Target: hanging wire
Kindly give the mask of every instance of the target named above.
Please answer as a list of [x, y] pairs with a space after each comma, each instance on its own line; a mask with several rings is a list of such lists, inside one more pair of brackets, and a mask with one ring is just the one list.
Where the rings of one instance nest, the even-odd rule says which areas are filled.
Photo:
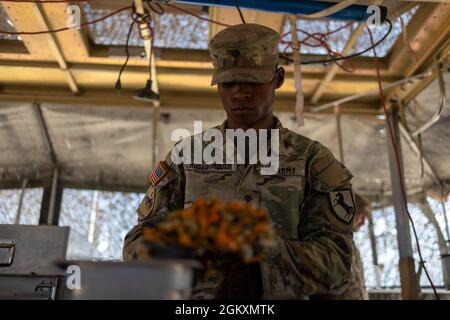
[[115, 85], [115, 89], [117, 90], [121, 90], [121, 76], [126, 67], [130, 57], [129, 48], [129, 42], [131, 34], [133, 30], [133, 28], [137, 20], [137, 17], [135, 17], [130, 25], [127, 36], [126, 40], [125, 49], [126, 55], [126, 59], [119, 72], [118, 78]]
[[[387, 33], [378, 41], [371, 46], [364, 50], [348, 56], [342, 56], [338, 53], [329, 51], [329, 55], [333, 58], [320, 60], [302, 61], [302, 65], [334, 62], [348, 59], [359, 56], [371, 50], [385, 40], [392, 30], [392, 23], [387, 19], [389, 26]], [[71, 28], [65, 27], [63, 28], [40, 31], [20, 31], [22, 32], [0, 30], [0, 34], [15, 35], [31, 35], [53, 33], [71, 30]], [[230, 25], [204, 17], [170, 3], [163, 3], [163, 5], [195, 17], [201, 20], [216, 24], [225, 27], [229, 27]], [[311, 38], [319, 42], [323, 46], [327, 47], [325, 40], [327, 35], [341, 30], [341, 28], [324, 34], [318, 33], [310, 34], [303, 30], [297, 30], [307, 35], [304, 45], [313, 46], [317, 46], [316, 44], [306, 43], [307, 40]], [[80, 26], [84, 26], [97, 23], [102, 21], [123, 11], [134, 8], [132, 5], [127, 7], [121, 8], [105, 16], [95, 20], [83, 23]], [[150, 10], [151, 11], [157, 14], [163, 14], [164, 10], [160, 3], [147, 0], [146, 3]], [[0, 0], [0, 2], [22, 2], [41, 3], [70, 2], [70, 0], [45, 0], [41, 1], [35, 0]], [[141, 21], [146, 20], [151, 23], [151, 17], [147, 10], [147, 14], [139, 18]], [[293, 60], [286, 55], [280, 54], [280, 57], [288, 61], [293, 62]], [[238, 4], [237, 0], [235, 0], [242, 20], [245, 24], [244, 18]], [[76, 0], [72, 2], [90, 2], [94, 0]], [[153, 30], [150, 25], [150, 32], [153, 36]], [[285, 43], [289, 43], [286, 40]]]
[[236, 8], [237, 9], [240, 16], [241, 20], [243, 24], [246, 24], [246, 22], [243, 15], [238, 3], [238, 0], [234, 0], [234, 1]]
[[[337, 29], [330, 31], [326, 33], [318, 33], [318, 32], [311, 34], [303, 30], [296, 28], [296, 33], [301, 32], [307, 36], [299, 41], [299, 44], [305, 45], [311, 47], [322, 47], [326, 49], [329, 56], [334, 57], [343, 57], [340, 53], [333, 51], [327, 42], [329, 35], [339, 32], [351, 26], [352, 21]], [[293, 50], [299, 50], [299, 48], [293, 48], [292, 41], [288, 41], [283, 38], [287, 37], [290, 34], [292, 38], [293, 30], [285, 33], [280, 37], [280, 43], [285, 45], [282, 55], [283, 57], [287, 55], [287, 51], [290, 47]], [[355, 69], [353, 65], [350, 60], [345, 60], [350, 66], [350, 68], [345, 67], [344, 63], [340, 64], [336, 61], [335, 62], [337, 66], [344, 70], [348, 72], [353, 72]], [[314, 40], [318, 43], [312, 43], [307, 40]]]
[[[136, 8], [134, 2], [132, 6], [132, 22], [130, 25], [127, 36], [125, 47], [126, 55], [126, 59], [119, 72], [118, 78], [115, 85], [115, 90], [121, 90], [121, 76], [124, 71], [126, 67], [130, 57], [129, 48], [129, 42], [130, 38], [133, 28], [136, 23], [138, 24], [138, 29], [142, 32], [139, 32], [140, 37], [145, 41], [147, 40], [151, 40], [149, 61], [148, 68], [149, 75], [149, 79], [151, 79], [151, 69], [152, 55], [154, 35], [154, 31], [152, 25], [153, 21], [149, 9], [145, 8], [143, 14], [137, 13]], [[143, 36], [142, 31], [148, 29], [149, 33], [148, 36]]]

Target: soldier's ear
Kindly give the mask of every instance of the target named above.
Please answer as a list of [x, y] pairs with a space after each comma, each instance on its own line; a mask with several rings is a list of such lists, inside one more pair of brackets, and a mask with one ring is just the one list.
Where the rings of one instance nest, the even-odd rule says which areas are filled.
[[283, 85], [285, 77], [285, 69], [282, 67], [278, 67], [275, 71], [275, 76], [274, 76], [276, 83], [276, 89], [280, 88]]

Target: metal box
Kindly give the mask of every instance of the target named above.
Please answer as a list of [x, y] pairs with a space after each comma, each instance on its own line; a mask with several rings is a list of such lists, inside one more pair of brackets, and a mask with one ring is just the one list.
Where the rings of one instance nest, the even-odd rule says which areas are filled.
[[62, 289], [59, 285], [63, 283], [65, 272], [54, 263], [65, 258], [67, 247], [70, 227], [45, 226], [23, 225], [0, 225], [0, 299], [58, 299], [62, 293]]

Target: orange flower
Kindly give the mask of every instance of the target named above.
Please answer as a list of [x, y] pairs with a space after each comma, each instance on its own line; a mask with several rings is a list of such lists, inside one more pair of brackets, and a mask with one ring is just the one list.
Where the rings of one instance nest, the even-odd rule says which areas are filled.
[[[261, 241], [268, 240], [273, 236], [271, 232], [271, 225], [266, 211], [257, 208], [256, 206], [247, 204], [243, 202], [233, 202], [225, 203], [216, 198], [208, 200], [204, 198], [200, 198], [193, 203], [191, 208], [175, 211], [167, 216], [168, 217], [154, 228], [150, 229], [144, 229], [144, 240], [154, 242], [167, 243], [201, 249], [209, 253], [226, 252], [233, 252], [242, 254], [245, 259], [249, 259], [244, 251], [244, 247], [262, 245]], [[258, 255], [262, 252], [255, 252], [251, 259], [261, 259]]]

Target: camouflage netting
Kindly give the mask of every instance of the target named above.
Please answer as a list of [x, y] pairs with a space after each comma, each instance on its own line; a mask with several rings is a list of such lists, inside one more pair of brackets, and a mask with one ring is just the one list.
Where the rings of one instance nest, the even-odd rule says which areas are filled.
[[[151, 169], [152, 131], [152, 110], [145, 108], [96, 107], [86, 106], [41, 104], [42, 111], [58, 161], [62, 169], [61, 175], [63, 182], [79, 187], [115, 187], [125, 190], [144, 190], [147, 184], [147, 177]], [[37, 180], [49, 178], [51, 173], [51, 163], [32, 103], [0, 103], [0, 169], [1, 183], [20, 186], [24, 178]], [[341, 115], [344, 146], [344, 161], [355, 177], [353, 182], [356, 190], [366, 195], [391, 194], [390, 174], [387, 150], [386, 128], [382, 119], [370, 116]], [[170, 139], [174, 129], [185, 128], [193, 132], [193, 120], [202, 120], [204, 129], [221, 123], [226, 115], [221, 109], [216, 111], [163, 109], [159, 117], [157, 147], [157, 158], [163, 158], [173, 143]], [[423, 134], [423, 146], [424, 154], [436, 170], [442, 182], [450, 180], [450, 145], [447, 140], [450, 135], [450, 107], [447, 101], [443, 115], [437, 123]], [[327, 146], [338, 156], [338, 142], [334, 114], [306, 114], [305, 127], [296, 127], [293, 113], [277, 112], [278, 116], [284, 125]], [[406, 184], [410, 194], [425, 191], [435, 186], [432, 178], [426, 171], [421, 178], [421, 161], [403, 138], [402, 145]], [[416, 99], [421, 108], [417, 116], [422, 123], [431, 116], [438, 105], [439, 93], [436, 80]], [[446, 74], [447, 91], [450, 91], [450, 76]], [[408, 115], [408, 122], [412, 128], [415, 121]], [[419, 109], [413, 106], [407, 110]]]

